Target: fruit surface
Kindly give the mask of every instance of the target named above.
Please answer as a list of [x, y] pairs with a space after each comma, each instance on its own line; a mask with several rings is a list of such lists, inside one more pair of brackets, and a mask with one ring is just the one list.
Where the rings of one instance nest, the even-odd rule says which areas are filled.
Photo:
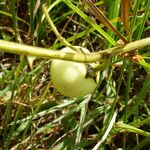
[[[84, 63], [80, 63], [69, 61], [67, 61], [55, 59], [52, 61], [50, 69], [51, 79], [55, 88], [62, 94], [65, 96], [72, 97], [82, 97], [88, 94], [93, 92], [96, 86], [96, 83], [93, 78], [85, 78], [86, 73], [87, 71], [86, 66]], [[63, 49], [62, 50], [62, 51], [69, 52], [74, 52], [74, 51], [67, 47]], [[82, 50], [88, 52], [88, 50], [84, 48]]]

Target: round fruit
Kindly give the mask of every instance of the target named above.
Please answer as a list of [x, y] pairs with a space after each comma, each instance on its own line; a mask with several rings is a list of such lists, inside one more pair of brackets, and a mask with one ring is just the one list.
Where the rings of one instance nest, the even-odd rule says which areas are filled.
[[[62, 94], [65, 96], [72, 97], [82, 97], [93, 92], [96, 86], [96, 83], [93, 78], [86, 78], [85, 76], [87, 72], [86, 65], [83, 63], [74, 62], [70, 61], [67, 61], [55, 59], [52, 61], [50, 69], [51, 79], [55, 88]], [[67, 47], [65, 47], [62, 51], [75, 53], [76, 52]], [[82, 47], [78, 46], [75, 47], [79, 48], [83, 48], [81, 49], [85, 52], [89, 52], [88, 50]]]

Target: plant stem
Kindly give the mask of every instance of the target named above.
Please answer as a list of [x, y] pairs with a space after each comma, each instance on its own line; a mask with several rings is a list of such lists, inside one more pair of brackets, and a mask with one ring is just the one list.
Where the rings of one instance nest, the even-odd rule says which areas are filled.
[[34, 56], [42, 58], [44, 58], [59, 59], [86, 63], [95, 62], [101, 59], [104, 59], [106, 56], [109, 57], [123, 53], [126, 53], [132, 51], [136, 49], [142, 48], [142, 47], [150, 45], [150, 37], [148, 38], [142, 39], [131, 43], [116, 47], [105, 49], [105, 50], [92, 53], [71, 53], [59, 51], [47, 49], [45, 48], [30, 46], [28, 45], [11, 42], [0, 40], [0, 52], [4, 52], [16, 54], [23, 55], [27, 55]]
[[130, 132], [133, 132], [147, 137], [148, 135], [150, 138], [150, 133], [143, 130], [137, 128], [133, 126], [126, 124], [121, 123], [123, 122], [118, 122], [115, 124], [115, 128], [123, 130]]
[[59, 40], [61, 42], [66, 46], [70, 48], [75, 51], [80, 52], [80, 49], [76, 48], [68, 42], [65, 40], [66, 39], [62, 37], [59, 33], [55, 25], [54, 25], [52, 20], [49, 14], [48, 13], [48, 7], [47, 9], [46, 4], [43, 4], [42, 7], [42, 9], [50, 26], [55, 34]]

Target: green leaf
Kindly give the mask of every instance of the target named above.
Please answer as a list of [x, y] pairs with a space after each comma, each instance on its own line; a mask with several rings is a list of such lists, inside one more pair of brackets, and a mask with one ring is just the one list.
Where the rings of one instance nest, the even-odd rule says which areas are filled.
[[113, 45], [116, 45], [116, 43], [114, 39], [103, 30], [102, 30], [98, 24], [97, 24], [89, 17], [74, 5], [69, 1], [63, 0], [62, 0], [65, 4], [73, 10], [81, 17], [87, 22], [95, 29], [103, 36]]

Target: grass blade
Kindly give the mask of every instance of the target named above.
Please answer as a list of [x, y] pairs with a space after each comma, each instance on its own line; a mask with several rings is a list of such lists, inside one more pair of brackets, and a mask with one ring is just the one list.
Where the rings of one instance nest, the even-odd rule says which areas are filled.
[[81, 108], [80, 120], [77, 132], [76, 136], [75, 145], [75, 150], [78, 150], [79, 148], [79, 144], [81, 140], [83, 126], [85, 121], [86, 114], [87, 110], [87, 106], [89, 101], [91, 97], [90, 95], [87, 99], [87, 101], [83, 107], [84, 108]]
[[129, 111], [127, 115], [127, 118], [129, 118], [132, 113], [134, 113], [141, 101], [145, 96], [147, 93], [148, 91], [149, 93], [150, 85], [150, 75], [148, 74], [146, 79], [144, 83], [142, 88], [141, 89], [139, 93], [134, 100], [134, 104]]
[[101, 11], [101, 10], [98, 9], [91, 1], [87, 0], [85, 0], [86, 4], [88, 5], [92, 12], [98, 19], [100, 21], [109, 29], [115, 33], [117, 36], [118, 34], [118, 36], [123, 42], [128, 43], [128, 40], [119, 32], [118, 31], [115, 27], [105, 16]]
[[136, 32], [137, 36], [137, 39], [140, 39], [142, 35], [144, 30], [144, 26], [147, 20], [150, 15], [150, 10], [149, 12], [150, 8], [150, 0], [148, 0], [146, 4], [146, 6], [144, 14], [142, 21], [142, 24], [141, 22], [139, 29], [137, 34]]
[[131, 0], [121, 0], [121, 15], [123, 23], [125, 29], [127, 34], [128, 34], [129, 40], [130, 42], [131, 40], [131, 34], [130, 29], [129, 16], [130, 4]]
[[68, 4], [68, 8], [69, 7], [75, 11], [79, 16], [80, 14], [80, 18], [81, 17], [87, 22], [94, 28], [102, 35], [113, 45], [116, 45], [116, 43], [112, 37], [108, 35], [105, 31], [101, 29], [99, 25], [98, 25], [89, 17], [85, 14], [79, 9], [70, 2], [71, 1], [62, 0], [67, 6]]

